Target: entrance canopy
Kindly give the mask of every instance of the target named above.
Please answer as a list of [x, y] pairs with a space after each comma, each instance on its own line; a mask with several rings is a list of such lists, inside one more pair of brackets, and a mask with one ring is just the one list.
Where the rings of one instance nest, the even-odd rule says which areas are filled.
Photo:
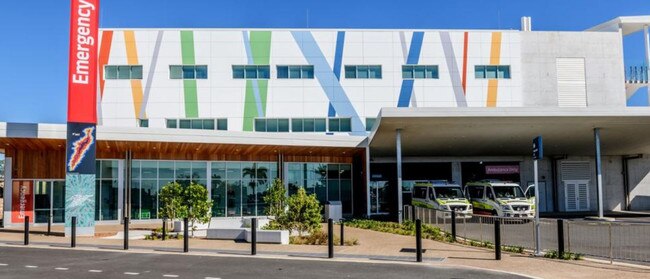
[[544, 153], [548, 156], [559, 155], [594, 156], [594, 128], [600, 128], [601, 148], [603, 155], [625, 155], [650, 153], [650, 108], [641, 107], [635, 108], [604, 109], [596, 108], [548, 108], [383, 108], [374, 126], [369, 139], [371, 156], [384, 157], [396, 157], [396, 130], [401, 128], [401, 147], [402, 156], [532, 156], [532, 139], [542, 134], [544, 142]]
[[650, 26], [650, 15], [644, 15], [640, 16], [630, 16], [618, 17], [590, 28], [585, 31], [599, 31], [618, 32], [619, 28], [621, 29], [623, 35], [627, 35], [633, 33], [643, 30], [644, 26]]

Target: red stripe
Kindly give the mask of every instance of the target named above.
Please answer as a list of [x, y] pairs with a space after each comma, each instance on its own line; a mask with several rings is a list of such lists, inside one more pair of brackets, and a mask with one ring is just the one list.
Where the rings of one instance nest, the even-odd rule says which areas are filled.
[[464, 41], [463, 60], [462, 80], [462, 82], [463, 94], [466, 95], [466, 88], [467, 68], [467, 62], [468, 42], [468, 32], [464, 32]]

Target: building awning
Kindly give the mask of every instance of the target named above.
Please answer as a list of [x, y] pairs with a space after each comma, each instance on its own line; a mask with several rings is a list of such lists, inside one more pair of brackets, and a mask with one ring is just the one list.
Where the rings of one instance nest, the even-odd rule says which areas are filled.
[[532, 156], [532, 139], [539, 135], [543, 135], [545, 156], [559, 155], [594, 156], [594, 128], [600, 128], [602, 155], [626, 155], [650, 153], [650, 108], [643, 107], [635, 108], [551, 108], [382, 108], [369, 139], [370, 151], [373, 157], [392, 157], [396, 155], [396, 130], [401, 128], [402, 156], [426, 156], [430, 157], [445, 156]]
[[644, 15], [640, 16], [630, 16], [618, 17], [613, 19], [590, 28], [585, 31], [618, 32], [620, 27], [623, 35], [628, 35], [637, 32], [642, 31], [644, 27], [650, 25], [650, 15]]

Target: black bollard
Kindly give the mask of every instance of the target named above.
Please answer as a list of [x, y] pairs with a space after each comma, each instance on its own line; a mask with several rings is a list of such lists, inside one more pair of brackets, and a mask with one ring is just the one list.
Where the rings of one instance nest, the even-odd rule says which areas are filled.
[[24, 221], [24, 245], [29, 245], [29, 216], [25, 216]]
[[188, 217], [184, 218], [184, 248], [183, 250], [186, 254], [189, 250], [189, 244], [188, 221]]
[[501, 235], [500, 228], [501, 222], [499, 219], [495, 219], [494, 223], [495, 249], [495, 259], [497, 260], [501, 260]]
[[451, 227], [452, 241], [455, 242], [456, 240], [456, 220], [457, 214], [456, 216], [456, 211], [452, 210], [451, 213]]
[[342, 219], [340, 219], [340, 246], [344, 246], [345, 245], [344, 236], [344, 220]]
[[330, 217], [328, 220], [328, 258], [333, 258], [334, 256], [333, 237], [333, 221]]
[[417, 218], [415, 222], [416, 226], [416, 261], [418, 262], [422, 262], [422, 240], [421, 242], [422, 231], [421, 226], [422, 228], [421, 220]]
[[129, 247], [129, 219], [128, 217], [124, 217], [124, 245], [123, 249], [128, 251]]
[[53, 218], [51, 214], [50, 214], [48, 218], [47, 230], [47, 234], [45, 235], [49, 236], [51, 233], [51, 228], [52, 218]]
[[76, 247], [76, 226], [77, 218], [76, 216], [72, 216], [71, 219], [71, 247], [74, 248]]
[[166, 238], [166, 226], [167, 226], [166, 222], [166, 218], [163, 218], [162, 231], [162, 240], [164, 241]]
[[558, 219], [557, 221], [558, 245], [558, 256], [561, 260], [563, 258], [564, 250], [565, 249], [564, 244], [564, 227], [563, 225], [564, 223], [562, 219]]
[[256, 255], [257, 234], [257, 218], [252, 218], [251, 221], [251, 255]]

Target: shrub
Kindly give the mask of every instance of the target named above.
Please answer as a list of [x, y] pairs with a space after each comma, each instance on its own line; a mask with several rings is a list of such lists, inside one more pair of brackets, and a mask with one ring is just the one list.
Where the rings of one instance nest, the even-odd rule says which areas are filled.
[[559, 256], [558, 252], [554, 250], [548, 250], [544, 255], [545, 258], [557, 259], [566, 260], [581, 260], [583, 256], [580, 253], [564, 252], [561, 258]]
[[284, 186], [282, 180], [276, 178], [268, 189], [267, 192], [263, 198], [264, 202], [268, 204], [268, 206], [265, 211], [267, 215], [276, 217], [277, 218], [283, 215], [285, 211], [286, 203], [286, 191]]
[[[290, 236], [290, 244], [301, 245], [327, 245], [328, 238], [328, 234], [319, 230], [317, 231], [313, 231], [310, 235], [302, 236]], [[351, 238], [344, 241], [344, 246], [352, 246], [359, 245], [359, 241], [355, 238]], [[333, 242], [335, 246], [340, 246], [340, 238], [334, 235]]]
[[161, 204], [161, 214], [163, 218], [174, 220], [187, 217], [192, 224], [192, 233], [196, 228], [194, 223], [204, 223], [209, 222], [211, 216], [210, 211], [213, 202], [209, 199], [207, 190], [205, 186], [193, 182], [185, 188], [176, 182], [170, 182], [162, 187], [159, 197]]
[[[390, 233], [402, 235], [415, 235], [415, 223], [409, 221], [405, 221], [401, 224], [393, 222], [386, 222], [371, 220], [364, 220], [357, 219], [344, 222], [347, 226], [364, 229], [372, 230], [374, 231]], [[443, 233], [439, 228], [429, 225], [422, 225], [422, 237], [426, 239], [439, 240], [446, 240], [451, 238], [451, 236]]]
[[[290, 232], [296, 230], [301, 236], [303, 232], [313, 233], [321, 229], [321, 213], [320, 215], [321, 207], [315, 194], [307, 195], [304, 188], [300, 188], [297, 193], [291, 196], [287, 200], [287, 205], [288, 209], [285, 213], [286, 215], [286, 224]], [[280, 225], [284, 221], [281, 217]]]

